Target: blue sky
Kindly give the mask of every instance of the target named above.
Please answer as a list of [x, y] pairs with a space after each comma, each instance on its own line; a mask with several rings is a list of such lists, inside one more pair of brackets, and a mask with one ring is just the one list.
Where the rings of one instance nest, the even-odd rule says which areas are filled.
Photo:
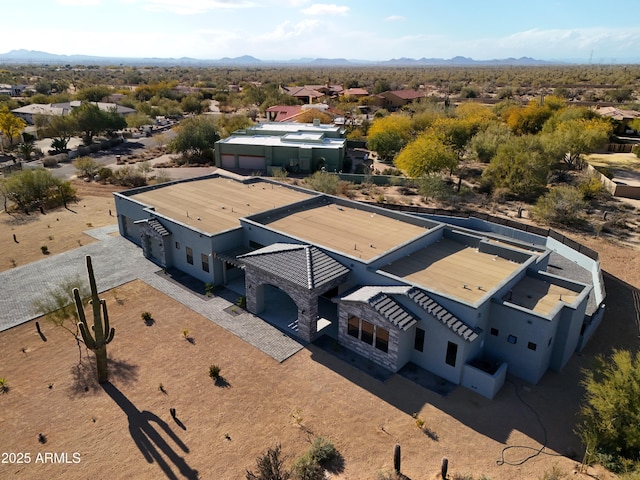
[[514, 0], [346, 0], [335, 3], [319, 3], [313, 0], [32, 0], [24, 3], [12, 1], [2, 7], [0, 53], [22, 48], [60, 54], [80, 54], [129, 57], [189, 57], [205, 59], [251, 55], [262, 60], [282, 60], [302, 58], [344, 58], [374, 61], [405, 57], [447, 58], [465, 56], [480, 60], [526, 56], [547, 60], [573, 60], [596, 63], [640, 62], [640, 22], [632, 0], [626, 10], [615, 11], [601, 0], [532, 0], [525, 2]]

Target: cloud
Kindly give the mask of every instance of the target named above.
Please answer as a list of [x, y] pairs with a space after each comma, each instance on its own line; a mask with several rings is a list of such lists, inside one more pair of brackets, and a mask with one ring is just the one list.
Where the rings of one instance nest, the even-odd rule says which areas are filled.
[[201, 14], [211, 10], [226, 9], [236, 9], [247, 8], [256, 6], [255, 2], [248, 0], [153, 0], [141, 0], [142, 5], [146, 10], [154, 12], [168, 12], [183, 15], [190, 15]]
[[58, 4], [60, 4], [66, 6], [82, 7], [87, 6], [94, 6], [99, 5], [101, 4], [101, 0], [56, 0]]
[[398, 21], [402, 21], [406, 20], [406, 17], [397, 15], [393, 15], [386, 18], [384, 19], [387, 21], [393, 21], [391, 22]]
[[303, 13], [309, 15], [346, 15], [349, 10], [349, 6], [340, 6], [333, 4], [314, 4], [309, 7], [302, 10]]
[[278, 41], [300, 36], [308, 33], [320, 24], [317, 20], [305, 20], [295, 23], [286, 21], [277, 26], [273, 31], [257, 36], [254, 40], [261, 41], [267, 40], [270, 41]]

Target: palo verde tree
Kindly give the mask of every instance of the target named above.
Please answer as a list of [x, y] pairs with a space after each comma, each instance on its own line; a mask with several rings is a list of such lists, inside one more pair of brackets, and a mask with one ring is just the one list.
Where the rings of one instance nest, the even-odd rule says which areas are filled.
[[[626, 350], [614, 350], [609, 359], [600, 356], [594, 369], [585, 371], [582, 384], [586, 390], [580, 412], [582, 420], [578, 427], [578, 431], [590, 455], [599, 454], [601, 461], [605, 460], [608, 467], [618, 471], [633, 469], [634, 463], [636, 472], [640, 469], [640, 402], [640, 351], [633, 354]], [[592, 456], [589, 460], [595, 460]]]
[[0, 111], [0, 133], [4, 134], [9, 140], [10, 145], [13, 145], [14, 139], [23, 131], [26, 126], [25, 121], [15, 116], [9, 111]]
[[413, 135], [413, 126], [411, 118], [406, 115], [394, 114], [386, 117], [378, 118], [374, 121], [368, 131], [367, 140], [369, 149], [376, 151], [382, 161], [391, 161], [411, 139]]
[[89, 280], [91, 295], [90, 303], [92, 307], [93, 317], [93, 325], [91, 330], [88, 325], [80, 292], [78, 288], [73, 288], [73, 294], [79, 320], [78, 325], [82, 338], [87, 348], [94, 352], [96, 359], [98, 380], [100, 384], [108, 381], [107, 348], [107, 344], [111, 342], [115, 333], [115, 329], [110, 327], [106, 303], [105, 299], [99, 299], [92, 264], [91, 257], [86, 255], [86, 263]]
[[458, 165], [458, 155], [450, 146], [445, 144], [436, 134], [428, 131], [404, 147], [396, 158], [394, 163], [397, 168], [403, 171], [410, 177], [420, 177], [424, 175], [430, 175], [441, 172], [446, 170], [451, 171]]

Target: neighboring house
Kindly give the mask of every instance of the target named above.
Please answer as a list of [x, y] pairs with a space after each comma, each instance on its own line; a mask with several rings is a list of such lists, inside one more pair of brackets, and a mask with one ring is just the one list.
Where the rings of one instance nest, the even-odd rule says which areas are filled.
[[416, 90], [395, 90], [380, 93], [377, 97], [377, 104], [380, 106], [389, 110], [394, 110], [427, 96], [426, 91]]
[[304, 112], [310, 109], [315, 109], [328, 115], [333, 118], [336, 118], [342, 114], [328, 105], [320, 103], [322, 104], [311, 104], [288, 106], [281, 105], [269, 107], [265, 112], [267, 120], [271, 122], [292, 122]]
[[360, 98], [369, 96], [369, 92], [366, 90], [362, 88], [350, 88], [343, 91], [342, 95], [346, 97], [353, 97]]
[[534, 384], [549, 370], [560, 370], [574, 353], [581, 350], [603, 318], [605, 293], [597, 255], [586, 256], [551, 237], [542, 236], [475, 218], [425, 218], [392, 211], [260, 178], [239, 181], [218, 174], [114, 193], [120, 234], [142, 247], [143, 254], [165, 268], [175, 268], [203, 282], [230, 287], [245, 296], [248, 311], [266, 317], [280, 329], [309, 343], [324, 335], [394, 373], [411, 364], [492, 399], [505, 381], [506, 372]]
[[616, 133], [619, 134], [631, 133], [629, 125], [631, 121], [640, 117], [640, 112], [633, 110], [626, 110], [611, 106], [605, 107], [597, 107], [593, 110], [600, 115], [614, 120], [617, 124]]
[[327, 171], [342, 171], [346, 153], [346, 133], [343, 128], [332, 125], [323, 125], [318, 122], [313, 124], [268, 122], [254, 125], [243, 130], [236, 131], [231, 136], [216, 142], [214, 152], [216, 166], [228, 169], [243, 169], [253, 171], [268, 172], [275, 167], [294, 172], [311, 173], [324, 167]]
[[36, 115], [53, 116], [61, 116], [69, 114], [71, 111], [71, 107], [61, 107], [50, 104], [31, 104], [11, 110], [11, 112], [18, 117], [23, 119], [27, 124], [34, 125], [34, 118]]
[[280, 86], [280, 92], [296, 98], [303, 103], [312, 103], [320, 101], [325, 98], [336, 98], [344, 93], [343, 87], [340, 85], [334, 85], [327, 84], [323, 85], [288, 86]]
[[[75, 108], [81, 105], [80, 101], [67, 102], [52, 104], [30, 104], [10, 111], [17, 116], [23, 119], [29, 124], [34, 124], [34, 117], [39, 114], [47, 116], [54, 116], [67, 115]], [[125, 116], [137, 112], [134, 109], [113, 103], [97, 102], [92, 102], [104, 111], [109, 111], [114, 109], [121, 115]]]
[[18, 97], [22, 95], [22, 93], [29, 87], [26, 85], [20, 85], [0, 84], [0, 95], [7, 95], [13, 97]]

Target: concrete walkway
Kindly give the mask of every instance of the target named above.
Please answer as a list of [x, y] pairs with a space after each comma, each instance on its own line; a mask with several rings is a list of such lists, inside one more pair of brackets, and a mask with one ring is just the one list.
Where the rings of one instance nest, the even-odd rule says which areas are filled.
[[0, 298], [0, 332], [33, 319], [39, 316], [33, 305], [36, 300], [68, 279], [77, 276], [86, 282], [87, 277], [84, 257], [91, 255], [98, 289], [103, 292], [136, 279], [143, 281], [244, 340], [280, 362], [302, 349], [303, 345], [256, 316], [246, 312], [234, 316], [224, 311], [231, 303], [223, 298], [217, 297], [204, 299], [199, 295], [176, 284], [158, 273], [160, 269], [157, 265], [143, 257], [141, 249], [128, 240], [111, 234], [117, 232], [117, 226], [110, 226], [85, 232], [100, 241], [0, 273], [0, 287], [2, 291]]

